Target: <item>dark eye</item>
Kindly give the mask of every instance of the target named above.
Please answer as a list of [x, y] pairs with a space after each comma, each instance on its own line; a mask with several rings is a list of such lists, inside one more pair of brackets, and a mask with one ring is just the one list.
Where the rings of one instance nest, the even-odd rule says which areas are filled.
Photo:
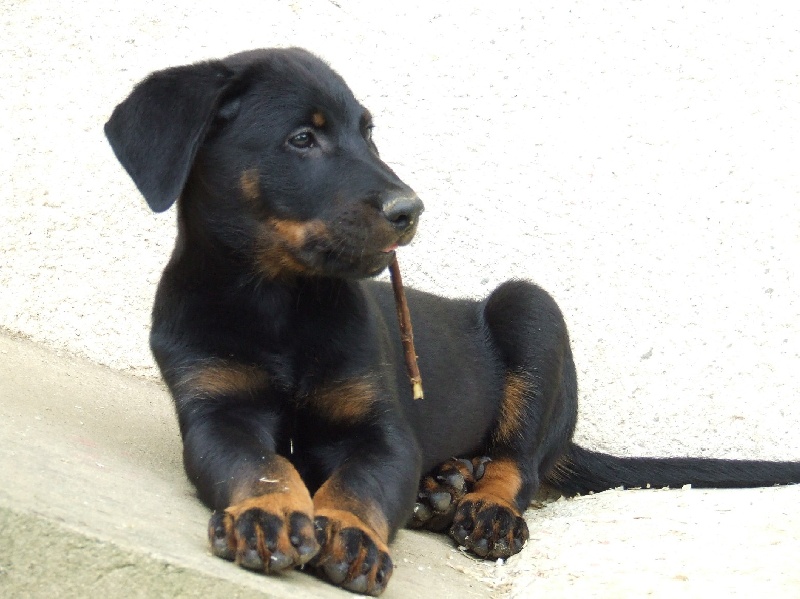
[[364, 137], [367, 141], [371, 141], [372, 139], [372, 134], [374, 127], [374, 125], [370, 124], [365, 127], [364, 132]]
[[313, 147], [315, 144], [315, 140], [314, 136], [311, 132], [305, 131], [293, 136], [289, 138], [288, 143], [292, 146], [299, 149], [307, 149]]

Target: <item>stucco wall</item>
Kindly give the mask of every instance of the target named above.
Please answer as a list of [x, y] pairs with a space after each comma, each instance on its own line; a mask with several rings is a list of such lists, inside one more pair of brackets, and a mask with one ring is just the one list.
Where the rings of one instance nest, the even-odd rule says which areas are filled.
[[716, 2], [575, 2], [522, 5], [471, 1], [374, 3], [347, 0], [279, 1], [79, 3], [1, 1], [0, 54], [4, 67], [0, 107], [0, 327], [122, 370], [156, 377], [147, 346], [150, 302], [174, 237], [174, 211], [152, 215], [106, 145], [101, 125], [134, 83], [153, 70], [260, 46], [301, 45], [328, 59], [376, 116], [376, 137], [383, 156], [420, 195], [427, 207], [418, 238], [401, 256], [407, 283], [445, 294], [480, 296], [508, 277], [532, 278], [552, 292], [566, 314], [576, 351], [583, 399], [579, 437], [592, 446], [627, 453], [686, 453], [800, 458], [800, 212], [800, 53], [796, 44], [800, 9], [789, 3], [716, 7]]

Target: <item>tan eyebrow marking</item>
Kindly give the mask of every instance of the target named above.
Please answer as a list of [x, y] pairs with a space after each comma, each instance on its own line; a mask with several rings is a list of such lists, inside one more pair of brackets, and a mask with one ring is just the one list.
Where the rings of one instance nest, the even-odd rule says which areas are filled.
[[259, 172], [257, 168], [252, 168], [243, 171], [240, 177], [240, 187], [244, 196], [247, 200], [254, 201], [258, 199], [260, 194], [259, 187]]

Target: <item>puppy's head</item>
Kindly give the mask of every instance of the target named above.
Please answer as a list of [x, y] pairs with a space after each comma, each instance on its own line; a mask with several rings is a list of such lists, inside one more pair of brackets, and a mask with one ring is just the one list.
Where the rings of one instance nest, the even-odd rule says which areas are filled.
[[164, 211], [179, 199], [183, 224], [188, 233], [247, 262], [264, 277], [275, 278], [288, 275], [358, 277], [375, 275], [387, 266], [396, 247], [412, 240], [423, 205], [414, 192], [381, 161], [371, 136], [372, 118], [337, 74], [321, 60], [301, 49], [242, 52], [226, 59], [164, 70], [148, 76], [115, 110], [104, 129], [114, 151], [154, 211]]

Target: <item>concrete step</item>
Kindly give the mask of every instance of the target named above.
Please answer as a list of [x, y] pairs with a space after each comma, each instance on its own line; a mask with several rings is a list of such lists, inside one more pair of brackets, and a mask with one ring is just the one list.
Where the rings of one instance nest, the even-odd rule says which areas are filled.
[[[169, 396], [162, 385], [107, 369], [23, 341], [0, 336], [0, 499], [0, 595], [4, 597], [265, 597], [303, 599], [353, 596], [300, 571], [280, 576], [265, 576], [247, 572], [209, 554], [205, 535], [209, 512], [196, 498], [182, 470], [180, 440]], [[396, 568], [385, 597], [437, 597], [459, 599], [488, 596], [492, 588], [478, 578], [486, 575], [487, 567], [462, 555], [447, 538], [402, 530], [392, 552]]]
[[[272, 578], [248, 572], [208, 554], [205, 533], [209, 512], [196, 498], [182, 471], [180, 441], [170, 399], [162, 384], [136, 378], [0, 334], [0, 597], [265, 597], [303, 599], [353, 596], [300, 571]], [[390, 599], [562, 596], [597, 597], [799, 597], [800, 571], [795, 564], [800, 551], [800, 485], [785, 487], [739, 490], [610, 491], [572, 500], [561, 500], [526, 512], [532, 539], [521, 554], [500, 565], [467, 558], [446, 537], [402, 530], [393, 548], [395, 574], [384, 596]]]

